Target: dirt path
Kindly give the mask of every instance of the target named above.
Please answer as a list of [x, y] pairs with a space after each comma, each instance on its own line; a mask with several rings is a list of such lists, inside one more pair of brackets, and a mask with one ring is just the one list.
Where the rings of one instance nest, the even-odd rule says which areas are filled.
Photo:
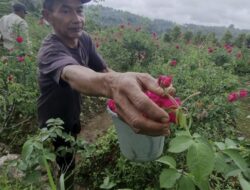
[[96, 139], [104, 134], [107, 130], [112, 124], [112, 122], [111, 118], [106, 111], [102, 113], [97, 115], [97, 116], [91, 119], [88, 123], [82, 130], [78, 137], [83, 139], [90, 143], [95, 142]]

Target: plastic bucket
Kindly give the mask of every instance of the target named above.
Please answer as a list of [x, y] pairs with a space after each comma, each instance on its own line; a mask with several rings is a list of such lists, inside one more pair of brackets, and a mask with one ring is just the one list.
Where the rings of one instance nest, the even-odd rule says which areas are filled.
[[133, 131], [129, 125], [124, 122], [118, 117], [116, 113], [112, 112], [108, 107], [107, 109], [111, 116], [115, 127], [118, 138], [119, 144], [120, 149], [123, 155], [128, 159], [132, 161], [144, 162], [145, 161], [151, 161], [157, 159], [162, 154], [164, 146], [165, 136], [151, 136], [139, 134], [137, 134]]

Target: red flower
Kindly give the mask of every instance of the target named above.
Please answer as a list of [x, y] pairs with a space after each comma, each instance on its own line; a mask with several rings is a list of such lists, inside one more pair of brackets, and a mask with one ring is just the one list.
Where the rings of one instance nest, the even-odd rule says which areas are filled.
[[168, 98], [163, 98], [162, 101], [162, 106], [160, 107], [167, 109], [177, 109], [181, 104], [181, 102], [179, 98], [170, 99]]
[[212, 53], [214, 51], [213, 48], [209, 47], [208, 50], [209, 53]]
[[167, 114], [169, 114], [169, 122], [172, 123], [176, 123], [176, 113], [175, 112], [171, 112]]
[[171, 85], [172, 81], [172, 77], [170, 76], [160, 76], [158, 79], [158, 84], [162, 87], [169, 87]]
[[178, 45], [176, 45], [176, 49], [179, 49], [181, 47]]
[[233, 92], [229, 94], [228, 97], [228, 101], [230, 102], [234, 102], [238, 100], [238, 94], [235, 92]]
[[23, 41], [23, 37], [19, 36], [16, 38], [16, 40], [18, 43], [22, 43]]
[[160, 96], [155, 94], [155, 93], [149, 91], [145, 93], [147, 94], [146, 95], [155, 103], [159, 106], [161, 107], [162, 103], [161, 97]]
[[23, 62], [25, 59], [25, 57], [23, 56], [18, 56], [17, 58], [18, 62]]
[[177, 65], [177, 61], [176, 60], [172, 60], [170, 63], [171, 66], [176, 66]]
[[243, 98], [248, 96], [248, 91], [244, 89], [240, 90], [239, 94], [240, 98]]
[[13, 75], [9, 75], [7, 78], [8, 82], [9, 82], [13, 81], [14, 77]]
[[116, 112], [116, 108], [115, 101], [111, 99], [109, 99], [107, 103], [108, 107], [111, 111]]

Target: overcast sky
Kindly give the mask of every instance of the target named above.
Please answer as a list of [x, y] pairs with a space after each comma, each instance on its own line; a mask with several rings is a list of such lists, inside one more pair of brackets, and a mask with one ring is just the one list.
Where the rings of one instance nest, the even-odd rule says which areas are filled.
[[105, 0], [101, 5], [130, 12], [136, 14], [154, 19], [154, 18], [158, 18], [173, 21], [179, 24], [191, 23], [195, 24], [221, 26], [228, 26], [233, 23], [236, 28], [241, 28], [250, 29], [250, 0]]

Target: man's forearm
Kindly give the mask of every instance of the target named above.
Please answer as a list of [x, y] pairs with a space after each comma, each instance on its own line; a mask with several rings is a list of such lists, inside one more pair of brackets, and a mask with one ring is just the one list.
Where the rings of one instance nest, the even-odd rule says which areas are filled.
[[111, 96], [111, 88], [110, 90], [114, 76], [115, 75], [119, 74], [107, 68], [103, 73], [96, 72], [86, 67], [84, 67], [76, 65], [71, 65], [65, 67], [62, 72], [61, 77], [63, 80], [70, 84], [71, 87], [81, 93], [88, 95], [100, 96], [109, 97]]

